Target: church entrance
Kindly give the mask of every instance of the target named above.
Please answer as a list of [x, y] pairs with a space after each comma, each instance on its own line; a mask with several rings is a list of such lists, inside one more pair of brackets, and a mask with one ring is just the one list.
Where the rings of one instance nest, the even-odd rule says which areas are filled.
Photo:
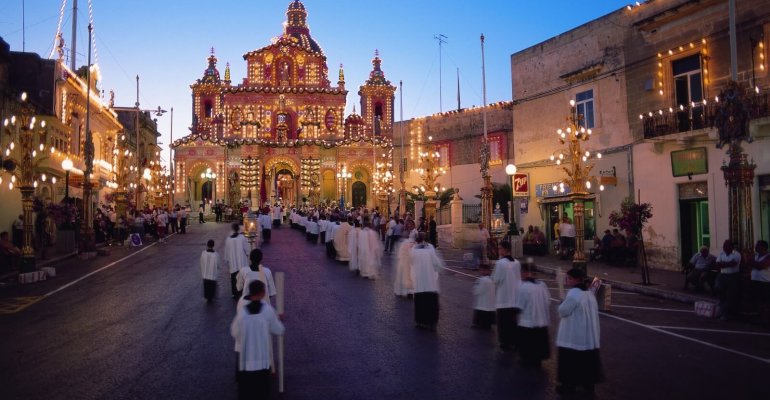
[[366, 185], [360, 181], [355, 181], [352, 186], [352, 201], [353, 207], [366, 206], [367, 195], [366, 192]]
[[296, 186], [294, 176], [290, 170], [286, 169], [281, 169], [276, 172], [275, 189], [273, 195], [276, 200], [282, 204], [287, 205], [297, 205]]

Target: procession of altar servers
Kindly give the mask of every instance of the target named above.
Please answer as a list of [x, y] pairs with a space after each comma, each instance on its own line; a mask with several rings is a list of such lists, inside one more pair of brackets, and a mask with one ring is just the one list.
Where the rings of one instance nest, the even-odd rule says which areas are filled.
[[[327, 256], [347, 265], [350, 271], [361, 278], [378, 279], [384, 253], [396, 253], [393, 289], [396, 296], [413, 299], [415, 327], [435, 332], [439, 319], [439, 275], [445, 264], [433, 245], [426, 242], [426, 232], [420, 230], [412, 219], [395, 221], [395, 226], [382, 220], [376, 211], [371, 215], [365, 210], [353, 210], [348, 213], [310, 209], [303, 211], [291, 210], [287, 216], [291, 226], [304, 232], [308, 241], [325, 245]], [[279, 337], [278, 364], [279, 392], [283, 393], [283, 273], [277, 273], [274, 281], [272, 271], [262, 264], [262, 249], [250, 247], [261, 245], [259, 240], [248, 246], [244, 245], [245, 236], [234, 223], [232, 234], [225, 239], [224, 261], [232, 275], [234, 297], [237, 301], [236, 314], [231, 325], [231, 332], [235, 341], [239, 398], [249, 398], [270, 393], [271, 372], [276, 370], [273, 336]], [[490, 329], [495, 324], [501, 351], [518, 353], [523, 366], [539, 368], [543, 360], [550, 357], [549, 321], [550, 295], [545, 284], [535, 279], [531, 264], [524, 267], [510, 255], [510, 244], [504, 241], [501, 246], [501, 259], [496, 262], [493, 270], [481, 266], [481, 275], [474, 286], [473, 328]], [[603, 377], [599, 355], [599, 330], [598, 309], [594, 295], [587, 287], [585, 274], [580, 270], [570, 270], [567, 275], [566, 284], [572, 287], [558, 309], [561, 320], [557, 336], [559, 393], [573, 392], [579, 387], [590, 394]], [[211, 240], [201, 257], [201, 271], [204, 283], [204, 295], [209, 300], [212, 296], [211, 279], [219, 268], [218, 256]], [[278, 214], [266, 209], [263, 215], [271, 217]], [[277, 310], [272, 307], [272, 302], [277, 302]], [[392, 232], [401, 232], [395, 239]], [[264, 230], [267, 224], [260, 224]]]

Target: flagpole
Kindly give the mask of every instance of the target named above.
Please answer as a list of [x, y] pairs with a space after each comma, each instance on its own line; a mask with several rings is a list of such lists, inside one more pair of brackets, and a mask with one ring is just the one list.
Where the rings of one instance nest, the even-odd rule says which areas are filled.
[[[402, 216], [405, 213], [406, 209], [405, 174], [405, 170], [404, 165], [405, 161], [404, 140], [404, 133], [403, 129], [404, 125], [403, 112], [403, 83], [400, 79], [399, 84], [400, 106], [400, 118], [399, 131], [401, 143], [401, 158], [399, 165], [401, 189], [399, 195], [399, 212]], [[396, 220], [402, 217], [397, 215]]]
[[487, 130], [487, 102], [486, 89], [485, 66], [485, 58], [484, 45], [485, 37], [481, 33], [480, 40], [481, 45], [482, 67], [483, 103], [483, 142], [480, 157], [480, 169], [484, 184], [481, 189], [482, 209], [482, 221], [484, 226], [487, 230], [491, 230], [492, 194], [492, 189], [491, 178], [489, 174], [489, 165], [490, 151]]

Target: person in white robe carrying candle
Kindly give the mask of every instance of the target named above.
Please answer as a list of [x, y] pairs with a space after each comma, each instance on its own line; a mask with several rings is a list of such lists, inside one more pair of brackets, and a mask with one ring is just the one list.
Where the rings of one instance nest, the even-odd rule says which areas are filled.
[[556, 341], [558, 352], [558, 358], [557, 379], [560, 383], [556, 389], [559, 394], [567, 394], [575, 392], [577, 386], [582, 386], [587, 393], [593, 393], [595, 384], [601, 382], [602, 372], [599, 352], [600, 344], [600, 331], [598, 309], [598, 305], [593, 293], [587, 289], [588, 285], [585, 273], [582, 269], [574, 268], [567, 272], [565, 280], [566, 285], [572, 287], [567, 293], [565, 298], [558, 308], [560, 320]]
[[257, 280], [250, 283], [248, 288], [249, 292], [248, 303], [238, 308], [236, 315], [231, 324], [231, 333], [235, 342], [235, 349], [238, 355], [238, 367], [237, 371], [238, 393], [238, 399], [266, 399], [270, 397], [270, 371], [272, 354], [271, 349], [272, 335], [282, 335], [286, 329], [281, 321], [282, 315], [278, 316], [273, 307], [263, 301], [266, 294], [266, 287], [261, 281]]
[[200, 259], [201, 271], [203, 283], [204, 297], [209, 303], [214, 297], [216, 292], [217, 282], [217, 278], [219, 270], [219, 257], [214, 248], [215, 244], [214, 240], [208, 240], [207, 245], [207, 249], [202, 252]]
[[439, 316], [439, 300], [438, 273], [443, 266], [443, 263], [437, 255], [434, 247], [425, 241], [425, 234], [421, 232], [417, 235], [414, 247], [410, 250], [411, 266], [411, 274], [414, 287], [415, 320], [417, 328], [435, 331]]

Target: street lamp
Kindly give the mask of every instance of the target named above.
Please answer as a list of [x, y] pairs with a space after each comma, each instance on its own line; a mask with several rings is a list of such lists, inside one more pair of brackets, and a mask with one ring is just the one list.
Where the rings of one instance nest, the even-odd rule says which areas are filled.
[[[210, 188], [212, 192], [214, 203], [216, 203], [216, 195], [215, 180], [217, 176], [217, 174], [213, 172], [212, 172], [211, 168], [207, 168], [208, 169], [204, 172], [200, 174], [202, 179], [206, 179], [210, 184]], [[214, 183], [212, 185], [211, 183], [213, 179]]]
[[516, 224], [517, 222], [514, 217], [514, 212], [516, 208], [514, 193], [514, 183], [513, 178], [517, 171], [517, 167], [513, 164], [508, 164], [505, 168], [505, 173], [509, 176], [511, 191], [511, 201], [509, 209], [509, 223]]
[[345, 207], [345, 196], [347, 189], [347, 183], [352, 177], [352, 173], [349, 172], [343, 163], [341, 171], [336, 174], [337, 178], [341, 181], [341, 190], [338, 190], [341, 192], [340, 205], [343, 210]]
[[[45, 174], [38, 176], [38, 167], [40, 162], [47, 157], [46, 150], [47, 135], [46, 122], [35, 117], [35, 107], [27, 102], [27, 93], [25, 92], [20, 95], [19, 114], [3, 120], [3, 126], [10, 139], [9, 143], [4, 152], [3, 169], [11, 175], [8, 186], [11, 191], [16, 185], [22, 193], [22, 199], [24, 228], [21, 267], [22, 272], [34, 271], [35, 267], [35, 256], [32, 244], [33, 227], [32, 220], [33, 195], [39, 179], [43, 179]], [[56, 151], [52, 145], [49, 149], [52, 153]]]
[[71, 159], [65, 158], [60, 165], [65, 172], [65, 203], [70, 203], [69, 194], [69, 176], [70, 172], [73, 168], [73, 163]]
[[[558, 185], [554, 185], [553, 189], [564, 193], [566, 184], [570, 191], [570, 198], [573, 203], [574, 222], [576, 233], [575, 251], [573, 258], [573, 267], [587, 270], [587, 265], [584, 248], [584, 218], [585, 202], [589, 197], [589, 191], [592, 186], [591, 181], [597, 179], [589, 175], [594, 166], [592, 160], [595, 156], [598, 160], [603, 156], [598, 152], [584, 151], [581, 147], [581, 143], [589, 140], [592, 134], [591, 129], [587, 129], [583, 124], [583, 115], [578, 114], [574, 100], [570, 100], [570, 114], [567, 120], [569, 126], [565, 129], [558, 129], [556, 133], [561, 144], [567, 146], [567, 152], [561, 152], [557, 155], [551, 155], [550, 159], [562, 167], [567, 174], [567, 178]], [[599, 190], [603, 190], [604, 186], [599, 184]]]

